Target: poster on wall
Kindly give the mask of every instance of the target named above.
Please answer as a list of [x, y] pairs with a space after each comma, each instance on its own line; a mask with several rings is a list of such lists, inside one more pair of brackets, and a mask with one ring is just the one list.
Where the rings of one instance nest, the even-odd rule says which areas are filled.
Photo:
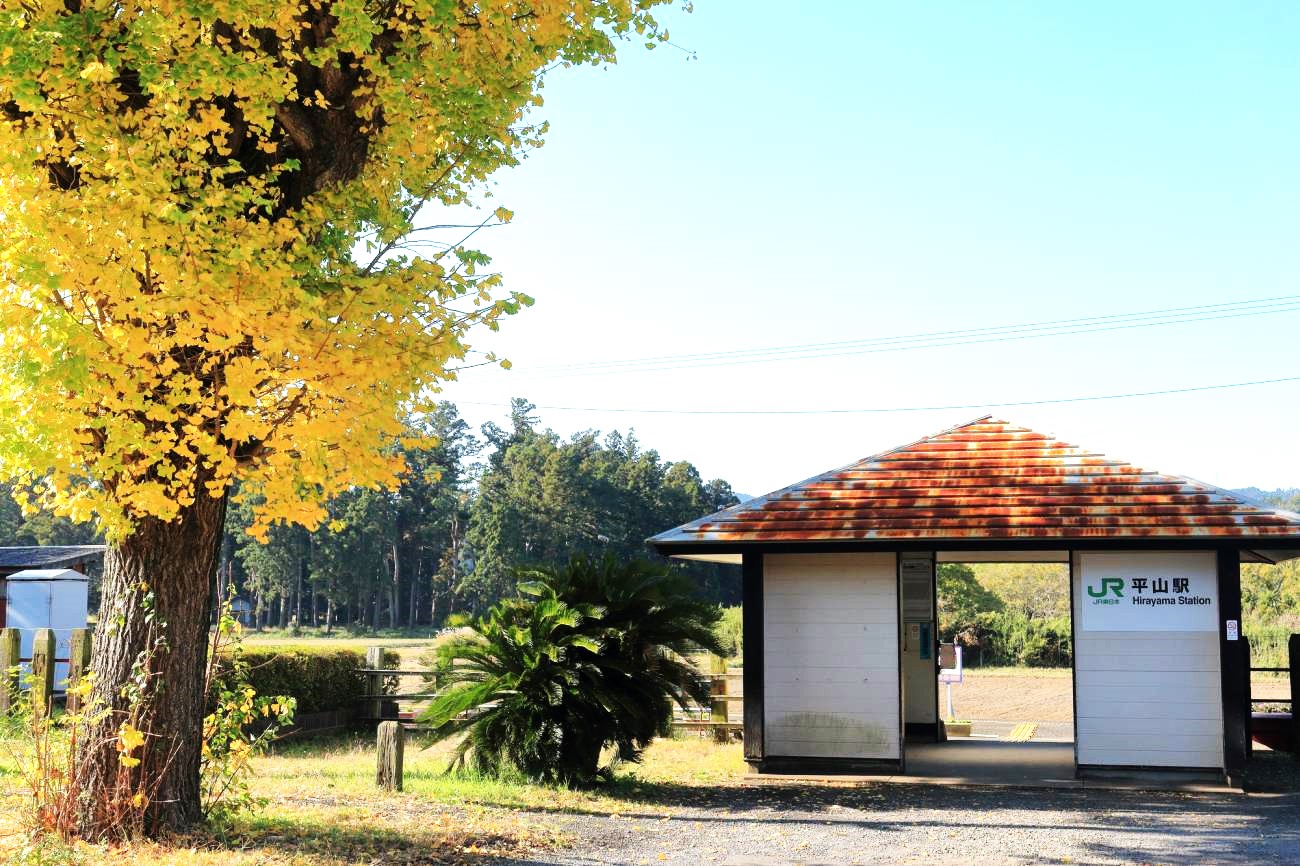
[[933, 562], [928, 555], [922, 556], [904, 554], [900, 561], [903, 615], [904, 621], [927, 621], [933, 619], [934, 575], [934, 567]]
[[1077, 589], [1082, 631], [1178, 631], [1182, 632], [1217, 631], [1217, 580], [1212, 559], [1196, 554], [1094, 554], [1081, 557], [1081, 579]]

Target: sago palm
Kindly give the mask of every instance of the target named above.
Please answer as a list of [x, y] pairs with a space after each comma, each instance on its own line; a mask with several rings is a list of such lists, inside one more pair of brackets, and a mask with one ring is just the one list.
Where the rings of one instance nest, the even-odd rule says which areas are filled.
[[465, 733], [456, 753], [458, 765], [469, 759], [478, 770], [492, 774], [511, 766], [533, 780], [587, 785], [598, 777], [601, 750], [612, 745], [622, 760], [637, 760], [652, 738], [669, 730], [672, 707], [706, 699], [707, 689], [696, 670], [681, 658], [687, 652], [720, 650], [713, 628], [720, 615], [716, 607], [694, 600], [690, 580], [651, 563], [576, 558], [563, 568], [531, 572], [520, 586], [522, 596], [497, 605], [464, 636], [455, 638], [439, 649], [440, 683], [446, 689], [425, 714], [439, 739]]

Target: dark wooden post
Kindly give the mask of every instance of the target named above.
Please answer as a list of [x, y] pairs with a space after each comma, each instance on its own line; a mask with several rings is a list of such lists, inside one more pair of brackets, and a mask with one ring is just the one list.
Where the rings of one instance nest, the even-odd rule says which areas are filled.
[[743, 725], [744, 759], [756, 770], [765, 757], [764, 680], [764, 657], [765, 647], [763, 601], [763, 561], [761, 553], [746, 551], [742, 557], [742, 634], [744, 659], [742, 687], [744, 720]]
[[75, 694], [73, 690], [85, 675], [90, 666], [91, 648], [91, 631], [86, 628], [76, 628], [71, 630], [69, 660], [67, 706], [68, 712], [74, 713], [79, 710], [81, 703], [79, 696]]
[[375, 696], [368, 701], [370, 718], [379, 719], [382, 715], [382, 701], [380, 696], [383, 690], [383, 675], [372, 671], [383, 669], [384, 651], [383, 646], [372, 646], [367, 648], [366, 657], [366, 665], [372, 672], [367, 675], [367, 694]]
[[1252, 651], [1249, 641], [1243, 631], [1240, 636], [1243, 669], [1244, 673], [1244, 695], [1243, 708], [1245, 727], [1245, 736], [1248, 753], [1253, 749], [1253, 702], [1251, 676], [1252, 670]]
[[1292, 755], [1300, 764], [1300, 634], [1292, 634], [1289, 638], [1288, 646], [1289, 654], [1289, 677], [1291, 702], [1292, 732]]
[[53, 694], [56, 640], [53, 630], [47, 628], [37, 630], [34, 637], [31, 661], [31, 698], [33, 713], [38, 716], [49, 715]]
[[6, 628], [0, 631], [0, 713], [10, 712], [17, 697], [19, 684], [18, 669], [20, 657], [21, 637], [19, 630], [15, 628]]
[[376, 783], [380, 789], [401, 791], [403, 786], [404, 731], [399, 721], [384, 721], [379, 724], [377, 735], [377, 766]]
[[1240, 556], [1237, 550], [1218, 550], [1217, 561], [1221, 679], [1224, 734], [1224, 769], [1230, 783], [1238, 786], [1248, 761], [1250, 746], [1246, 708], [1249, 674], [1247, 656], [1241, 649], [1246, 640], [1241, 628]]

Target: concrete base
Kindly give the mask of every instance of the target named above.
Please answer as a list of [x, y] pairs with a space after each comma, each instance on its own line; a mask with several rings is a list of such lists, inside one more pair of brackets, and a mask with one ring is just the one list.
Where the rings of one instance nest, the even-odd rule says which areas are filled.
[[1227, 785], [1221, 777], [1183, 772], [1139, 771], [1091, 771], [1081, 778], [1076, 777], [1073, 744], [1068, 742], [1002, 742], [987, 740], [953, 740], [943, 743], [906, 744], [906, 772], [875, 775], [843, 775], [755, 773], [745, 776], [746, 784], [782, 782], [793, 783], [846, 784], [878, 783], [1070, 789], [1121, 789], [1210, 793], [1240, 793], [1240, 789]]
[[1007, 742], [992, 740], [954, 739], [944, 743], [906, 744], [906, 775], [959, 784], [978, 784], [983, 783], [1045, 786], [1072, 785], [1076, 783], [1073, 744], [1066, 742]]

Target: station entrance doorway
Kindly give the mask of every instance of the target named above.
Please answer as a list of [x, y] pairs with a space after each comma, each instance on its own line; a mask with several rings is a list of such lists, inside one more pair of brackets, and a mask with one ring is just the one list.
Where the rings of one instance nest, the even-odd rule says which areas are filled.
[[1076, 777], [1070, 552], [1066, 551], [955, 552], [899, 554], [900, 645], [905, 771], [908, 775], [986, 782], [1066, 782]]

